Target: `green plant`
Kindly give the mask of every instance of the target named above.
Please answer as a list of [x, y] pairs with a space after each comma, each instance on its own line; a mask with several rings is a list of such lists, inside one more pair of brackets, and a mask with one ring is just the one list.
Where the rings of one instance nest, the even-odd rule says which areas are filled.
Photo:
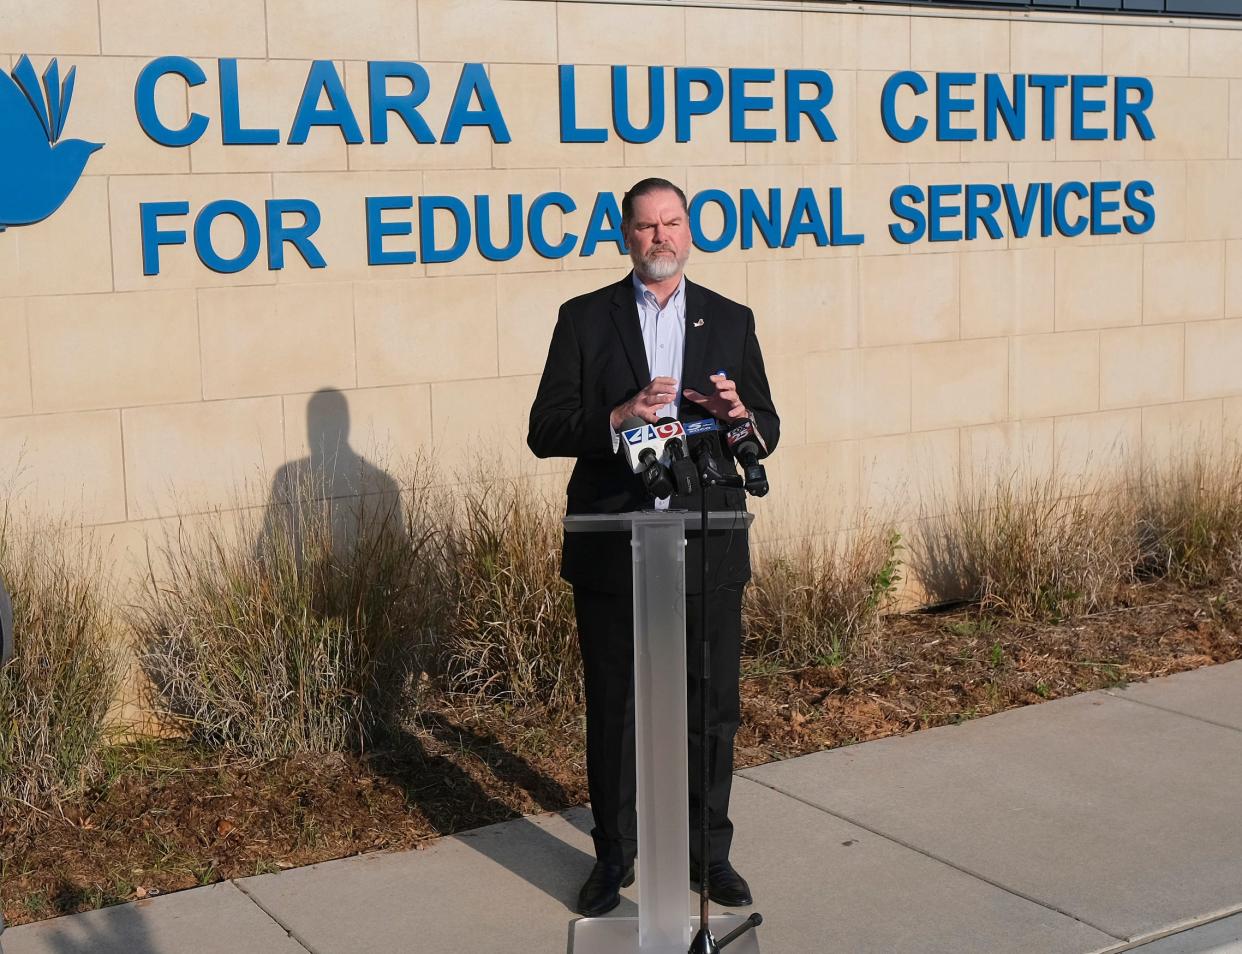
[[0, 807], [11, 810], [17, 802], [38, 807], [83, 790], [100, 771], [106, 742], [107, 716], [120, 687], [119, 636], [100, 555], [91, 540], [61, 524], [15, 515], [7, 508], [0, 512], [0, 575], [11, 594], [14, 613], [15, 656], [0, 672]]
[[989, 661], [993, 668], [999, 668], [1003, 665], [1004, 659], [1004, 650], [1000, 642], [996, 642], [992, 646], [989, 652]]
[[979, 614], [948, 624], [948, 630], [955, 635], [963, 637], [982, 636], [989, 636], [995, 628], [997, 622], [993, 616], [983, 614]]

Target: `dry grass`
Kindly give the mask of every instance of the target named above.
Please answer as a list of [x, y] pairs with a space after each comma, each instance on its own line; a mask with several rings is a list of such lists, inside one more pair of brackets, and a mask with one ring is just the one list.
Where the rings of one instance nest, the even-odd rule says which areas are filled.
[[983, 610], [997, 610], [1023, 619], [1057, 619], [1110, 607], [1122, 586], [1134, 580], [1167, 577], [1188, 586], [1218, 584], [1242, 573], [1242, 453], [1210, 453], [1198, 448], [1161, 465], [1146, 467], [1125, 478], [1072, 490], [1060, 478], [1002, 478], [974, 493], [962, 494], [945, 507], [946, 517], [924, 523], [913, 549], [912, 567], [935, 598], [978, 600]]
[[525, 707], [545, 706], [558, 713], [574, 709], [581, 703], [581, 667], [570, 587], [560, 577], [561, 522], [559, 509], [522, 480], [491, 480], [463, 486], [454, 524], [446, 530], [443, 589], [446, 609], [443, 636], [438, 648], [449, 689], [483, 702], [506, 702]]
[[1053, 620], [1110, 606], [1121, 584], [1131, 578], [1138, 546], [1129, 499], [1123, 487], [1099, 486], [1080, 493], [1058, 477], [999, 477], [991, 484], [964, 491], [949, 501], [938, 501], [935, 509], [945, 515], [922, 523], [912, 546], [911, 567], [934, 600], [978, 600], [983, 610], [994, 610], [1022, 619]]
[[[560, 510], [528, 481], [478, 476], [433, 496], [436, 475], [423, 468], [425, 483], [403, 509], [391, 493], [344, 501], [325, 500], [324, 488], [305, 484], [272, 501], [262, 518], [234, 514], [179, 533], [165, 543], [163, 558], [172, 569], [158, 583], [153, 575], [136, 619], [142, 665], [153, 686], [153, 710], [198, 741], [261, 757], [362, 749], [412, 711], [405, 695], [415, 658], [465, 704], [543, 708], [555, 717], [576, 714], [582, 703], [581, 672], [570, 588], [559, 578]], [[1191, 585], [1237, 576], [1242, 558], [1242, 460], [1191, 456], [1183, 463], [1129, 482], [1074, 488], [1055, 478], [1003, 479], [937, 504], [944, 517], [922, 523], [909, 546], [878, 516], [846, 536], [821, 534], [754, 547], [754, 576], [744, 606], [746, 654], [757, 671], [841, 663], [868, 649], [868, 636], [896, 593], [904, 557], [932, 600], [963, 599], [1019, 620], [1056, 620], [1108, 608], [1126, 582], [1163, 575]]]
[[1166, 576], [1190, 586], [1213, 584], [1242, 575], [1242, 455], [1198, 452], [1145, 472], [1134, 492], [1134, 506], [1142, 550], [1138, 570], [1143, 577]]
[[0, 806], [7, 814], [15, 805], [44, 806], [82, 791], [100, 769], [100, 757], [106, 743], [107, 714], [120, 688], [119, 639], [100, 557], [96, 550], [62, 524], [17, 517], [7, 510], [0, 514], [0, 575], [13, 598], [15, 649], [14, 659], [0, 671]]
[[255, 757], [360, 750], [372, 742], [398, 708], [436, 607], [431, 589], [425, 500], [415, 492], [415, 503], [404, 514], [399, 494], [383, 494], [345, 500], [328, 500], [314, 477], [302, 477], [272, 500], [261, 518], [245, 512], [211, 519], [194, 531], [183, 528], [165, 543], [161, 555], [169, 570], [159, 579], [153, 574], [135, 619], [141, 663], [151, 683], [151, 708], [193, 739]]
[[815, 664], [836, 665], [865, 644], [866, 636], [873, 631], [880, 613], [890, 604], [900, 580], [898, 554], [901, 547], [899, 534], [885, 527], [871, 526], [843, 536], [801, 538], [796, 541], [756, 546], [753, 564], [753, 576], [744, 601], [745, 653], [760, 666], [797, 667]]

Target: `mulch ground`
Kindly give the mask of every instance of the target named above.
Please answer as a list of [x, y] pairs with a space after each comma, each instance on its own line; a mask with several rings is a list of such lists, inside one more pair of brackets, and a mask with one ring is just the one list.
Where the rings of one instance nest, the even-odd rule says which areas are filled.
[[[418, 848], [437, 836], [540, 811], [558, 810], [585, 803], [584, 730], [579, 715], [553, 721], [546, 713], [457, 706], [426, 688], [419, 721], [388, 750], [363, 757], [298, 758], [267, 762], [227, 762], [177, 741], [150, 741], [114, 749], [107, 784], [18, 830], [0, 831], [0, 898], [8, 923], [16, 924], [199, 885], [329, 860], [368, 851]], [[738, 768], [986, 715], [1014, 707], [1242, 658], [1242, 591], [1189, 591], [1164, 584], [1132, 589], [1119, 609], [1060, 623], [1025, 623], [982, 615], [970, 608], [887, 616], [865, 651], [844, 666], [749, 672], [743, 682], [743, 723], [736, 742]]]

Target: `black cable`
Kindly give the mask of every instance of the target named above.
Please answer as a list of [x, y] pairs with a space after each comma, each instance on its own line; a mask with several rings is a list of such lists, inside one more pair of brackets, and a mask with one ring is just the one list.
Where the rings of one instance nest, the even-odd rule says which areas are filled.
[[710, 646], [708, 632], [708, 585], [709, 569], [708, 546], [708, 514], [707, 491], [709, 484], [703, 480], [700, 489], [700, 516], [701, 578], [700, 611], [701, 672], [699, 676], [700, 712], [700, 773], [699, 796], [700, 820], [700, 854], [699, 863], [700, 885], [700, 931], [709, 931], [709, 863], [708, 859], [709, 839], [707, 788], [709, 773], [708, 704], [708, 677], [710, 662]]

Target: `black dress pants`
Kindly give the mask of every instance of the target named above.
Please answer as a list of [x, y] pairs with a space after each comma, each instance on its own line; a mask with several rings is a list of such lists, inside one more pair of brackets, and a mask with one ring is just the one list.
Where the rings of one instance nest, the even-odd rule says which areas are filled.
[[[588, 784], [595, 826], [592, 835], [598, 860], [628, 866], [637, 853], [632, 596], [574, 587], [575, 607], [585, 680]], [[739, 681], [742, 583], [713, 589], [709, 603], [710, 681], [708, 711], [709, 768], [707, 791], [710, 863], [728, 859], [733, 831], [728, 812], [733, 766], [733, 745], [740, 718]], [[697, 863], [700, 855], [699, 806], [701, 752], [699, 678], [702, 667], [699, 646], [700, 603], [698, 594], [687, 594], [687, 640], [691, 859]]]

